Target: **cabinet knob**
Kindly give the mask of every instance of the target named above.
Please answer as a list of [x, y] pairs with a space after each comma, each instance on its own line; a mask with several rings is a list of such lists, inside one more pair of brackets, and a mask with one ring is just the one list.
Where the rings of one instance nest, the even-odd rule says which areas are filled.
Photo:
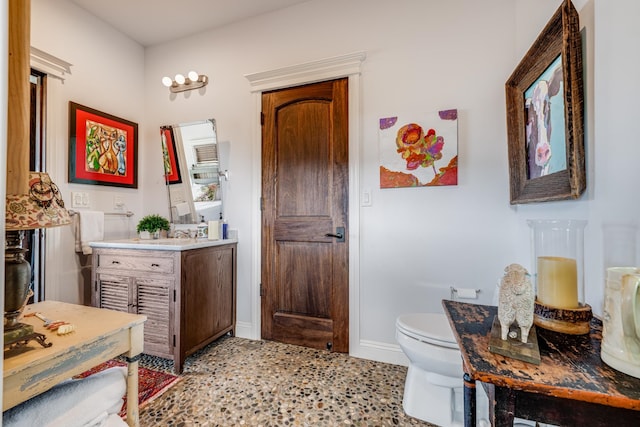
[[154, 267], [159, 267], [160, 265], [156, 263], [152, 263], [151, 266]]
[[120, 264], [120, 262], [116, 260], [114, 260], [113, 259], [112, 264]]

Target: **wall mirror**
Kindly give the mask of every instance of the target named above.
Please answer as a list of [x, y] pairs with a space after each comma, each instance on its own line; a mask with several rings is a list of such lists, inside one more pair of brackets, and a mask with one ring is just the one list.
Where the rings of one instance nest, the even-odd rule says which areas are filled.
[[175, 224], [189, 224], [220, 219], [223, 214], [223, 182], [227, 175], [221, 166], [220, 145], [217, 140], [216, 123], [214, 119], [164, 126], [160, 128], [162, 145], [165, 176], [169, 197], [171, 222]]

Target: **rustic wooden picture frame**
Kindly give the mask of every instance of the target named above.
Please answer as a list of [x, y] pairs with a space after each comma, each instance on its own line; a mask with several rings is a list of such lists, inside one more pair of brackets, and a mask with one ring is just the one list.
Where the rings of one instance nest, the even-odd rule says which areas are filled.
[[[579, 198], [586, 188], [586, 180], [583, 129], [583, 81], [581, 37], [579, 27], [579, 16], [570, 0], [566, 0], [555, 13], [505, 84], [506, 93], [508, 148], [510, 179], [510, 204], [517, 204]], [[564, 137], [566, 148], [566, 169], [536, 177], [530, 177], [528, 161], [527, 132], [528, 119], [525, 104], [525, 93], [558, 58], [561, 57], [562, 71], [562, 91], [564, 110]]]

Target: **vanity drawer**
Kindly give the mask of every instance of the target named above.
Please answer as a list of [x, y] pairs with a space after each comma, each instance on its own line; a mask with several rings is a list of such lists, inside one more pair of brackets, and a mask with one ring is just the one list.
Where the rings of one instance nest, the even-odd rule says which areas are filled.
[[173, 274], [174, 270], [174, 257], [140, 256], [125, 256], [113, 254], [99, 254], [98, 267], [102, 270], [109, 270], [116, 269], [120, 271], [124, 270], [133, 271], [137, 271]]

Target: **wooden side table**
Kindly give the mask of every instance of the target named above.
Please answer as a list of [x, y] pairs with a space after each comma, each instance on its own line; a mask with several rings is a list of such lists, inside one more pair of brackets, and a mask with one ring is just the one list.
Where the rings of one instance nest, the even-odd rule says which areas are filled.
[[494, 427], [512, 426], [515, 417], [566, 426], [640, 426], [640, 379], [624, 374], [606, 365], [600, 358], [600, 348], [602, 336], [602, 322], [596, 318], [592, 319], [590, 333], [586, 335], [568, 335], [537, 328], [541, 362], [539, 366], [489, 352], [489, 342], [492, 322], [498, 307], [443, 300], [444, 307], [462, 354], [464, 375], [464, 413], [466, 427], [475, 427], [475, 381], [481, 381], [489, 397], [491, 422]]
[[128, 364], [127, 387], [127, 395], [133, 397], [127, 399], [127, 422], [129, 426], [139, 426], [138, 399], [138, 359], [143, 349], [143, 328], [145, 316], [53, 301], [47, 301], [28, 305], [25, 309], [25, 314], [39, 312], [49, 319], [66, 321], [76, 326], [75, 331], [68, 335], [59, 336], [55, 333], [45, 329], [41, 320], [35, 317], [25, 317], [21, 322], [33, 325], [35, 331], [47, 335], [47, 341], [52, 343], [51, 347], [45, 348], [33, 341], [27, 350], [15, 355], [5, 355], [3, 371], [3, 411], [46, 391], [62, 381], [81, 373], [101, 363], [121, 354], [126, 355]]

